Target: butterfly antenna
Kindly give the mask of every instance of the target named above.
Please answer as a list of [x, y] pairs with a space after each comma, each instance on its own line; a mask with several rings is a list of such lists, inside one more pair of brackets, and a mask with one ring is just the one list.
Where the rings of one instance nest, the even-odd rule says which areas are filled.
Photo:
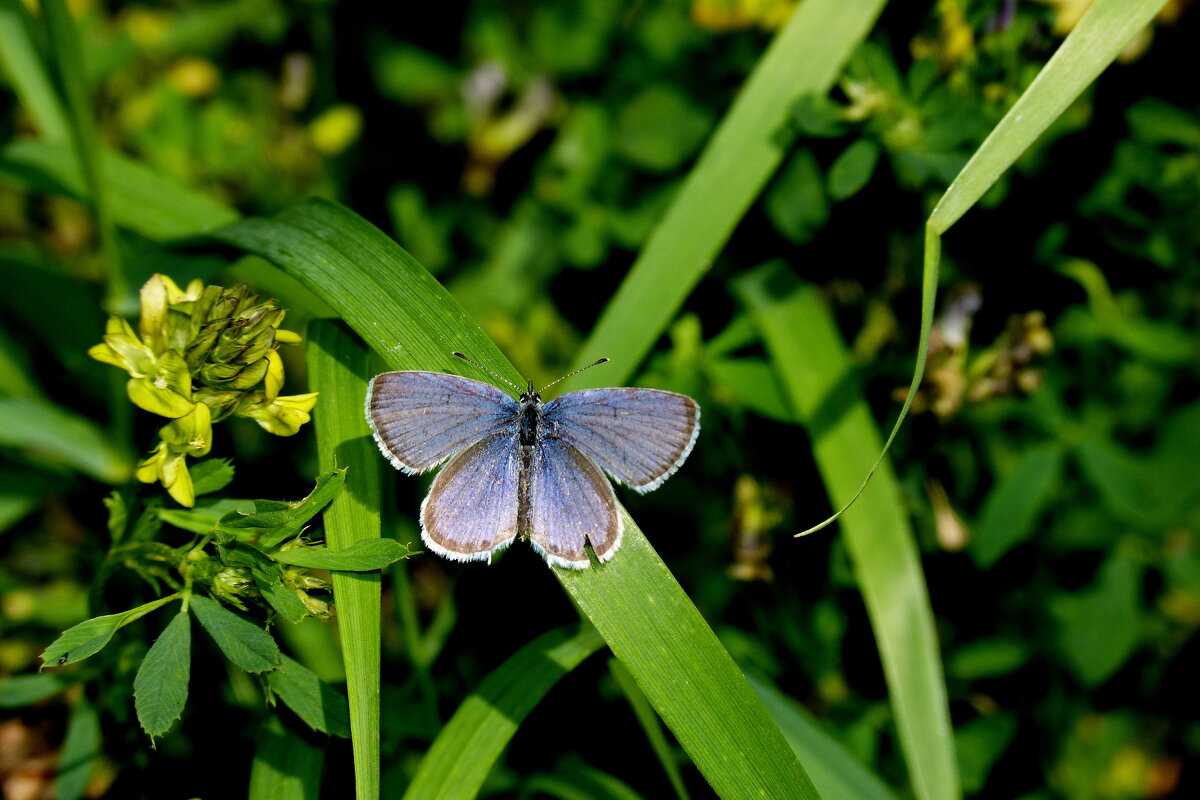
[[523, 390], [511, 381], [498, 373], [475, 360], [458, 351], [452, 351], [452, 355], [470, 363], [482, 371], [494, 377], [510, 386], [519, 393]]
[[539, 392], [543, 392], [555, 385], [581, 372], [604, 363], [610, 361], [609, 357], [603, 357], [590, 364], [575, 370], [553, 381], [540, 389]]

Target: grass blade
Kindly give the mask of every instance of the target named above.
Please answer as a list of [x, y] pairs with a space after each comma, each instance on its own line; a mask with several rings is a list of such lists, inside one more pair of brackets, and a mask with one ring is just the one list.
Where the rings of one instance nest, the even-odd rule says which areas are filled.
[[947, 190], [929, 218], [928, 224], [938, 234], [944, 233], [975, 203], [1016, 160], [1099, 75], [1116, 57], [1134, 35], [1148, 24], [1165, 4], [1165, 0], [1095, 0], [1041, 72], [990, 134]]
[[557, 629], [542, 635], [521, 649], [485, 678], [474, 692], [466, 698], [442, 730], [422, 761], [417, 773], [404, 796], [406, 800], [473, 798], [525, 717], [557, 682], [604, 644], [593, 627]]
[[65, 113], [46, 68], [35, 34], [34, 22], [27, 8], [18, 0], [0, 0], [0, 68], [8, 78], [19, 99], [28, 111], [41, 135], [47, 140], [66, 141], [69, 135]]
[[[307, 355], [310, 384], [321, 395], [314, 411], [320, 468], [325, 471], [348, 466], [345, 485], [324, 514], [325, 535], [330, 550], [340, 550], [381, 536], [380, 500], [381, 494], [380, 460], [361, 409], [370, 375], [368, 349], [340, 325], [326, 320], [318, 320], [309, 325]], [[380, 795], [380, 632], [381, 600], [380, 573], [376, 571], [353, 574], [332, 572], [333, 588], [346, 673], [358, 800], [373, 800]]]
[[113, 313], [124, 312], [126, 301], [133, 302], [123, 271], [120, 252], [110, 208], [107, 185], [100, 160], [100, 140], [92, 115], [92, 108], [85, 83], [86, 71], [77, 29], [64, 0], [43, 0], [40, 5], [48, 36], [51, 59], [65, 102], [72, 142], [96, 220], [106, 267], [106, 309]]
[[[932, 611], [913, 533], [900, 500], [898, 484], [888, 462], [883, 461], [871, 486], [862, 494], [852, 513], [842, 518], [841, 525], [879, 648], [900, 740], [917, 796], [926, 800], [951, 800], [960, 794], [947, 699]], [[765, 343], [797, 415], [809, 429], [816, 461], [834, 504], [839, 506], [855, 494], [882, 445], [868, 406], [854, 386], [845, 347], [816, 289], [798, 283], [781, 263], [773, 263], [740, 277], [734, 285], [762, 334]]]
[[[625, 541], [620, 557], [599, 569], [553, 572], [628, 669], [715, 790], [726, 798], [772, 796], [811, 798], [817, 796], [798, 761], [742, 674], [632, 520], [626, 514]], [[313, 200], [271, 219], [245, 220], [216, 233], [218, 238], [273, 260], [334, 308], [394, 369], [418, 369], [457, 372], [466, 364], [449, 353], [459, 349], [518, 384], [522, 378], [442, 286], [390, 239], [350, 211], [327, 201]]]
[[716, 256], [786, 154], [794, 137], [786, 128], [794, 102], [807, 95], [827, 93], [856, 45], [866, 36], [884, 4], [883, 0], [806, 0], [798, 5], [786, 27], [778, 34], [747, 81], [674, 200], [580, 352], [578, 367], [604, 355], [615, 358], [603, 375], [583, 373], [567, 382], [564, 391], [581, 388], [590, 381], [610, 380], [617, 384], [627, 382]]
[[36, 457], [47, 457], [73, 468], [97, 480], [112, 484], [122, 483], [132, 477], [133, 463], [94, 422], [46, 402], [16, 398], [0, 398], [0, 445], [19, 448]]
[[610, 659], [609, 666], [610, 672], [628, 701], [639, 723], [643, 729], [679, 800], [689, 800], [689, 795], [687, 791], [670, 745], [662, 731], [659, 720], [645, 697], [630, 674], [617, 659]]
[[81, 696], [71, 712], [59, 760], [55, 789], [55, 800], [79, 800], [84, 797], [92, 771], [101, 753], [101, 733], [98, 713], [85, 696]]

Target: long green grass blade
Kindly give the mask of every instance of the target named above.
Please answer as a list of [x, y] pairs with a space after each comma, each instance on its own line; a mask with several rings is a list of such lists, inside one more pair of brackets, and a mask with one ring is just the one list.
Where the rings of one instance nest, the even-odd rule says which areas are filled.
[[127, 454], [117, 447], [105, 432], [93, 422], [47, 402], [17, 398], [0, 398], [0, 445], [18, 448], [34, 459], [53, 461], [79, 471], [97, 480], [114, 484], [121, 483], [132, 477], [133, 465]]
[[[330, 550], [345, 549], [359, 541], [380, 538], [381, 462], [362, 411], [369, 376], [369, 352], [359, 340], [335, 321], [315, 320], [308, 328], [307, 358], [310, 386], [321, 394], [314, 412], [320, 469], [324, 472], [347, 466], [346, 483], [324, 514], [325, 537]], [[380, 795], [380, 640], [381, 594], [379, 571], [358, 573], [332, 572], [332, 581], [346, 675], [358, 800], [373, 800]]]
[[[103, 150], [100, 155], [103, 176], [116, 224], [154, 240], [169, 240], [194, 236], [233, 222], [240, 216], [236, 211], [118, 153]], [[12, 143], [0, 151], [0, 174], [48, 192], [65, 194], [80, 199], [88, 198], [87, 184], [69, 147], [64, 143], [24, 140]]]
[[580, 352], [579, 367], [603, 355], [615, 359], [602, 375], [584, 372], [569, 381], [564, 391], [580, 388], [592, 381], [627, 382], [712, 262], [786, 154], [795, 136], [788, 131], [788, 119], [795, 102], [806, 95], [827, 93], [856, 45], [866, 36], [884, 4], [883, 0], [807, 0], [799, 4], [785, 28], [776, 36], [711, 139], [678, 194]]
[[[932, 613], [915, 540], [902, 504], [894, 474], [885, 460], [853, 511], [840, 521], [878, 644], [902, 747], [917, 797], [927, 800], [954, 800], [960, 793], [944, 680]], [[738, 278], [734, 285], [761, 333], [796, 414], [809, 431], [817, 464], [836, 506], [854, 495], [883, 445], [867, 405], [855, 387], [845, 347], [816, 289], [800, 284], [781, 263], [772, 263]]]
[[525, 717], [560, 679], [604, 644], [592, 626], [573, 627], [549, 631], [521, 649], [490, 674], [462, 704], [442, 730], [422, 761], [417, 773], [404, 796], [406, 800], [444, 800], [473, 798]]
[[679, 800], [689, 800], [689, 795], [687, 791], [670, 745], [662, 730], [660, 721], [633, 678], [618, 659], [609, 659], [610, 673], [625, 696], [645, 733]]
[[55, 786], [55, 800], [79, 800], [84, 797], [91, 774], [102, 752], [101, 735], [98, 712], [85, 696], [81, 696], [71, 712], [60, 756]]
[[[717, 793], [726, 798], [771, 796], [805, 798], [817, 796], [798, 761], [740, 671], [628, 515], [621, 556], [599, 569], [553, 571], [627, 668]], [[458, 349], [519, 384], [521, 377], [441, 285], [385, 235], [348, 210], [326, 201], [312, 200], [271, 219], [244, 220], [218, 232], [216, 237], [272, 260], [322, 298], [343, 317], [392, 368], [455, 371], [472, 368], [449, 354]]]
[[0, 67], [41, 134], [47, 140], [66, 141], [69, 135], [66, 117], [60, 100], [48, 73], [36, 39], [33, 20], [25, 5], [18, 0], [0, 0]]
[[88, 199], [95, 215], [106, 267], [106, 308], [113, 313], [125, 312], [125, 304], [132, 301], [123, 269], [108, 193], [108, 187], [100, 160], [100, 143], [85, 82], [86, 72], [82, 48], [76, 27], [64, 0], [42, 0], [41, 8], [48, 36], [51, 60], [64, 99], [74, 151], [88, 190]]
[[1134, 35], [1148, 24], [1165, 4], [1165, 0], [1095, 0], [1048, 63], [983, 143], [947, 190], [929, 218], [928, 225], [939, 234], [945, 233], [975, 203], [1016, 160], [1098, 76], [1116, 57]]

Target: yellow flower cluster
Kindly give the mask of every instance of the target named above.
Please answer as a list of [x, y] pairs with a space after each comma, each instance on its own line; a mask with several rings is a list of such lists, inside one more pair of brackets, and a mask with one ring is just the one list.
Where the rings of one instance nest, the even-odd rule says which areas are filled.
[[317, 394], [280, 396], [285, 370], [276, 349], [280, 343], [299, 343], [299, 335], [279, 328], [285, 313], [273, 300], [262, 302], [244, 284], [229, 290], [194, 279], [184, 291], [167, 276], [155, 274], [140, 290], [141, 315], [137, 334], [121, 316], [110, 316], [102, 342], [88, 350], [92, 358], [124, 369], [130, 376], [126, 389], [130, 400], [140, 408], [172, 420], [160, 430], [160, 441], [150, 457], [140, 463], [136, 475], [144, 483], [159, 481], [180, 505], [194, 506], [195, 494], [185, 457], [203, 457], [211, 448], [212, 424], [233, 414], [253, 419], [270, 434], [293, 436], [308, 419]]

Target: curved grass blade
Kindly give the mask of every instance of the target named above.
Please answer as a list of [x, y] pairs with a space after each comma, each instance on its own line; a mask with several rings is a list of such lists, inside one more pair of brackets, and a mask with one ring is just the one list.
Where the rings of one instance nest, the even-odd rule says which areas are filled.
[[[345, 486], [324, 514], [325, 536], [332, 557], [348, 549], [369, 547], [408, 551], [392, 539], [381, 539], [381, 463], [361, 408], [370, 376], [369, 350], [338, 323], [317, 319], [308, 328], [307, 359], [310, 385], [321, 394], [314, 412], [320, 465], [323, 472], [341, 467], [347, 468]], [[332, 578], [346, 678], [358, 800], [373, 800], [380, 795], [380, 660], [381, 591], [379, 566], [357, 575], [334, 571]]]
[[794, 103], [808, 95], [823, 95], [829, 91], [851, 53], [869, 31], [884, 4], [884, 0], [804, 0], [766, 51], [707, 145], [666, 214], [660, 222], [582, 349], [576, 367], [602, 356], [614, 357], [603, 375], [585, 372], [566, 382], [565, 392], [608, 379], [618, 384], [628, 381], [680, 308], [684, 300], [707, 271], [737, 225], [787, 153], [795, 136], [787, 127]]
[[[600, 569], [553, 571], [630, 672], [718, 794], [727, 798], [773, 796], [814, 799], [817, 795], [797, 759], [732, 660], [628, 515], [621, 555]], [[244, 220], [216, 233], [217, 238], [269, 258], [322, 297], [395, 369], [457, 371], [465, 363], [449, 354], [453, 350], [469, 353], [477, 361], [520, 384], [522, 378], [442, 286], [389, 238], [349, 210], [327, 201], [312, 200], [270, 219]]]
[[404, 796], [405, 800], [473, 798], [525, 717], [557, 682], [603, 645], [603, 641], [592, 626], [571, 626], [550, 631], [526, 645], [486, 677], [464, 701], [441, 731], [422, 761], [417, 773]]
[[[878, 643], [901, 744], [917, 797], [927, 800], [951, 800], [961, 796], [945, 687], [933, 617], [915, 540], [900, 498], [900, 491], [890, 465], [884, 460], [871, 487], [861, 495], [854, 514], [842, 518], [842, 529]], [[881, 444], [870, 410], [852, 381], [851, 366], [838, 332], [816, 289], [799, 283], [781, 262], [774, 262], [736, 279], [735, 287], [760, 331], [797, 416], [809, 430], [816, 462], [835, 505], [853, 497]]]
[[28, 9], [18, 0], [0, 0], [0, 69], [7, 77], [21, 102], [28, 111], [41, 135], [48, 140], [65, 141], [69, 134], [65, 113], [48, 73], [35, 36], [33, 20]]

